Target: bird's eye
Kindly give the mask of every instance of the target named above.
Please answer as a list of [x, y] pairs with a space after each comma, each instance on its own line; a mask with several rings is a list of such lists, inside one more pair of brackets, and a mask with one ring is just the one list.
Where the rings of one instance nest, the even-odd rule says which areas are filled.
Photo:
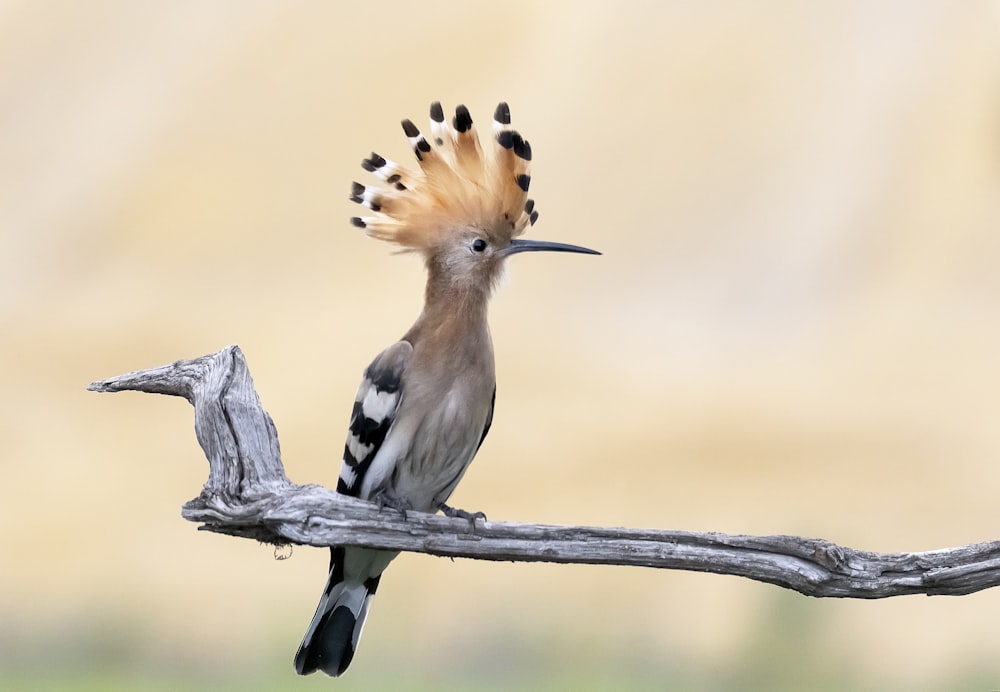
[[482, 252], [487, 248], [487, 243], [483, 238], [478, 238], [473, 241], [471, 246], [472, 250], [478, 253]]

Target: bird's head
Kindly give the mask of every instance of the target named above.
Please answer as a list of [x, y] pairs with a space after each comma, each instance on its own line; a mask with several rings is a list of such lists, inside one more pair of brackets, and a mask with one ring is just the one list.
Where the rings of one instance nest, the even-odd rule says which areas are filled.
[[601, 254], [593, 250], [566, 244], [518, 239], [529, 225], [533, 225], [539, 216], [529, 197], [531, 146], [510, 125], [510, 112], [506, 103], [499, 104], [494, 114], [492, 142], [483, 151], [467, 108], [459, 105], [449, 125], [439, 102], [430, 106], [430, 138], [425, 137], [409, 119], [401, 122], [421, 169], [415, 173], [375, 153], [361, 163], [363, 168], [382, 180], [381, 186], [353, 183], [350, 199], [371, 211], [370, 215], [352, 218], [352, 223], [373, 237], [400, 245], [403, 251], [421, 252], [431, 274], [460, 290], [489, 292], [501, 273], [505, 258], [524, 251], [549, 251]]

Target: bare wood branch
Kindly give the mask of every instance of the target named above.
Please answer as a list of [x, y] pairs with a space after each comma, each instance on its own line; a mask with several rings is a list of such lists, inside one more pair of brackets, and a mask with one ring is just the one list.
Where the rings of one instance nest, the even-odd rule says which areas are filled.
[[373, 504], [345, 497], [318, 485], [295, 485], [285, 477], [274, 423], [261, 406], [240, 348], [231, 345], [216, 354], [95, 382], [88, 389], [100, 392], [137, 391], [182, 396], [195, 406], [195, 433], [209, 461], [209, 477], [200, 495], [183, 506], [182, 516], [208, 530], [278, 544], [292, 543], [316, 546], [347, 545], [427, 553], [433, 555], [505, 561], [528, 561], [639, 566], [736, 575], [788, 588], [810, 596], [876, 599], [907, 594], [965, 595], [1000, 584], [1000, 540], [929, 552], [884, 554], [848, 549], [824, 540], [785, 536], [750, 536], [676, 531], [543, 525], [477, 521], [474, 527], [467, 520], [412, 512], [403, 517], [393, 510], [379, 511]]

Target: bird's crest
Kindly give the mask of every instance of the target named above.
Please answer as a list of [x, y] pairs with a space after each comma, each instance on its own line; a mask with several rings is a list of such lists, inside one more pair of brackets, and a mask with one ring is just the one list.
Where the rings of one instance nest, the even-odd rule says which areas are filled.
[[501, 246], [519, 235], [539, 217], [532, 200], [528, 199], [530, 146], [510, 125], [510, 112], [506, 103], [499, 103], [494, 114], [493, 135], [485, 151], [481, 146], [468, 109], [459, 105], [449, 125], [439, 101], [430, 106], [430, 137], [425, 137], [409, 119], [402, 121], [403, 129], [419, 163], [420, 171], [411, 171], [375, 153], [362, 162], [362, 167], [382, 180], [381, 186], [353, 183], [350, 199], [371, 211], [371, 215], [352, 218], [352, 223], [373, 237], [399, 244], [404, 250], [430, 252], [452, 233], [469, 228], [476, 229]]

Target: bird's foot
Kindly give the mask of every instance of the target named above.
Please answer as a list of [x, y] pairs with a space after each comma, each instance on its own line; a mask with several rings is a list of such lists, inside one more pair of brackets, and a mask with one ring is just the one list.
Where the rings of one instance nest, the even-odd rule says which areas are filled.
[[372, 500], [378, 508], [379, 512], [386, 508], [393, 509], [399, 511], [404, 521], [407, 519], [407, 512], [412, 509], [411, 502], [399, 497], [387, 489], [382, 489], [376, 493]]
[[486, 514], [480, 511], [474, 512], [469, 512], [464, 510], [451, 507], [442, 502], [439, 504], [439, 508], [445, 516], [453, 518], [462, 518], [470, 521], [470, 529], [475, 530], [475, 522], [478, 518], [485, 522], [487, 519]]

